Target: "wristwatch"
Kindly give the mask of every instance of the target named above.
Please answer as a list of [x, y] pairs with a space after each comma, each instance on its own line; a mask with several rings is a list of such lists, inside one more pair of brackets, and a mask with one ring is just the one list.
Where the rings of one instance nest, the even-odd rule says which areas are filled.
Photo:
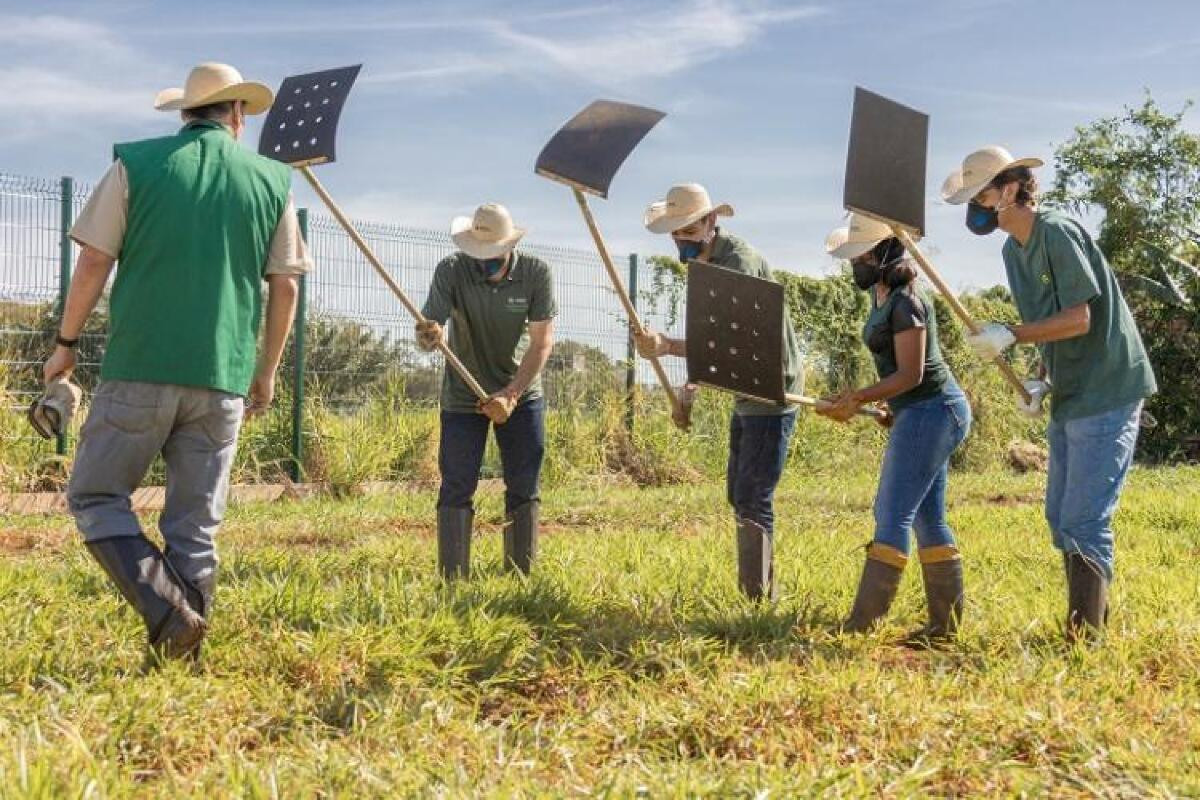
[[57, 333], [55, 341], [57, 345], [70, 349], [74, 349], [79, 343], [79, 338], [71, 339], [64, 338], [61, 333]]

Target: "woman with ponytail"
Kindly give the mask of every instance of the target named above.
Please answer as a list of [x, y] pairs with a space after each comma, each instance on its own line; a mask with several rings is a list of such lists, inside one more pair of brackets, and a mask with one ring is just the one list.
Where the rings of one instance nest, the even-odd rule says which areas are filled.
[[887, 225], [852, 213], [847, 227], [835, 230], [825, 242], [829, 254], [850, 261], [856, 286], [871, 293], [871, 310], [862, 335], [871, 352], [880, 378], [875, 384], [843, 393], [817, 412], [839, 422], [848, 422], [865, 403], [886, 403], [886, 416], [880, 420], [890, 431], [874, 505], [875, 527], [853, 608], [842, 630], [857, 632], [867, 631], [886, 615], [895, 596], [910, 552], [909, 531], [915, 531], [928, 608], [928, 624], [910, 636], [910, 641], [926, 643], [953, 638], [962, 615], [964, 595], [961, 558], [945, 516], [945, 497], [950, 457], [967, 436], [971, 421], [970, 406], [942, 357], [933, 305], [914, 285], [918, 274], [902, 245]]

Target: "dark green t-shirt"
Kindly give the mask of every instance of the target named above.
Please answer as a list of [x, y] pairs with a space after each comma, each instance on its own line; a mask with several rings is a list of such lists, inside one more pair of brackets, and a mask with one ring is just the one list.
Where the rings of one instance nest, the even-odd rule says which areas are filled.
[[[514, 377], [528, 344], [527, 323], [551, 320], [557, 313], [550, 267], [540, 259], [514, 251], [514, 262], [505, 277], [495, 284], [486, 279], [481, 262], [460, 252], [441, 261], [436, 268], [430, 292], [422, 311], [425, 316], [444, 325], [450, 321], [447, 339], [450, 348], [489, 394], [503, 389]], [[440, 402], [444, 411], [475, 412], [478, 399], [452, 369], [445, 369]], [[540, 374], [519, 398], [522, 403], [543, 395]]]
[[1062, 421], [1091, 416], [1137, 402], [1157, 392], [1156, 381], [1136, 325], [1114, 275], [1099, 248], [1080, 224], [1053, 210], [1037, 210], [1031, 235], [1024, 247], [1011, 235], [1003, 246], [1003, 256], [1009, 284], [1022, 319], [1028, 323], [1045, 319], [1066, 308], [1088, 303], [1090, 311], [1090, 330], [1084, 335], [1039, 346], [1053, 387], [1051, 397], [1051, 416]]
[[896, 334], [916, 328], [924, 329], [926, 338], [924, 367], [922, 381], [915, 387], [889, 400], [888, 404], [893, 411], [898, 411], [919, 401], [937, 395], [956, 384], [943, 358], [937, 333], [937, 320], [933, 305], [926, 296], [910, 286], [893, 289], [881, 304], [875, 303], [875, 289], [871, 289], [872, 309], [863, 328], [863, 341], [871, 352], [880, 378], [887, 378], [898, 370], [894, 339]]
[[[773, 280], [769, 266], [763, 257], [749, 244], [737, 237], [719, 231], [713, 243], [712, 251], [708, 258], [709, 263], [756, 277]], [[798, 342], [788, 308], [785, 303], [784, 316], [783, 351], [785, 392], [799, 394], [803, 392], [803, 371]], [[775, 415], [794, 412], [794, 408], [763, 403], [739, 398], [735, 406], [736, 413], [746, 415]]]

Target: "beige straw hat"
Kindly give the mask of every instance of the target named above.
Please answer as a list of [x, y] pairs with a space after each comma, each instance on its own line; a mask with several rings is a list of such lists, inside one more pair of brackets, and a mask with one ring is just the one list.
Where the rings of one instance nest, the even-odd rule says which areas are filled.
[[1015, 167], [1027, 167], [1034, 168], [1042, 166], [1044, 162], [1037, 158], [1014, 159], [1007, 150], [999, 146], [989, 146], [971, 153], [963, 160], [962, 167], [951, 174], [943, 184], [941, 192], [944, 200], [952, 204], [962, 204], [968, 202], [987, 186], [997, 175], [1007, 169]]
[[825, 245], [827, 253], [836, 258], [849, 260], [865, 254], [882, 241], [895, 235], [891, 227], [887, 224], [878, 220], [855, 213], [850, 213], [847, 225], [833, 230], [826, 238]]
[[211, 62], [201, 64], [192, 69], [183, 88], [168, 88], [158, 93], [154, 105], [155, 109], [163, 111], [185, 110], [216, 103], [231, 101], [243, 101], [246, 114], [259, 114], [270, 108], [274, 99], [272, 90], [263, 83], [244, 81], [239, 71], [230, 65]]
[[645, 212], [644, 221], [645, 227], [653, 233], [662, 234], [670, 233], [687, 226], [714, 211], [720, 216], [734, 216], [734, 210], [730, 205], [724, 204], [714, 207], [707, 191], [702, 185], [695, 183], [673, 185], [668, 192], [665, 200], [652, 203]]
[[503, 205], [496, 203], [487, 203], [478, 207], [472, 217], [460, 216], [453, 219], [451, 223], [451, 236], [456, 245], [470, 257], [482, 260], [501, 257], [509, 253], [526, 233], [525, 229], [516, 227], [508, 210]]

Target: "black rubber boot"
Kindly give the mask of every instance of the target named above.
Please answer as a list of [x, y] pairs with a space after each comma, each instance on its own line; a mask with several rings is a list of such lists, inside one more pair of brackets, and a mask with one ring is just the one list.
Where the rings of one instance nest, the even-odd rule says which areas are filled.
[[849, 616], [842, 625], [843, 632], [860, 633], [868, 631], [882, 618], [886, 615], [896, 595], [907, 557], [892, 547], [872, 542], [867, 548], [867, 555], [853, 606]]
[[955, 636], [962, 618], [964, 603], [963, 576], [961, 557], [956, 547], [951, 545], [926, 548], [919, 551], [928, 613], [928, 623], [908, 637], [909, 642], [916, 645], [948, 641]]
[[189, 656], [198, 648], [207, 631], [206, 620], [189, 605], [184, 589], [176, 580], [163, 554], [143, 535], [110, 538], [86, 543], [88, 550], [105, 571], [126, 600], [142, 617], [147, 629], [149, 643], [155, 655], [164, 658], [180, 658]]
[[775, 600], [777, 595], [773, 573], [773, 536], [761, 525], [752, 520], [738, 520], [737, 528], [738, 577], [740, 590], [751, 600], [758, 601], [765, 598]]
[[470, 549], [472, 530], [473, 510], [466, 508], [439, 508], [437, 513], [438, 563], [441, 574], [444, 579], [469, 578]]
[[1065, 637], [1072, 642], [1082, 640], [1093, 642], [1098, 639], [1107, 622], [1109, 581], [1100, 566], [1079, 552], [1072, 552], [1067, 555], [1068, 601], [1068, 613]]
[[536, 500], [517, 507], [509, 516], [503, 532], [504, 561], [506, 570], [517, 570], [526, 575], [530, 573], [533, 562], [537, 556], [539, 504]]

